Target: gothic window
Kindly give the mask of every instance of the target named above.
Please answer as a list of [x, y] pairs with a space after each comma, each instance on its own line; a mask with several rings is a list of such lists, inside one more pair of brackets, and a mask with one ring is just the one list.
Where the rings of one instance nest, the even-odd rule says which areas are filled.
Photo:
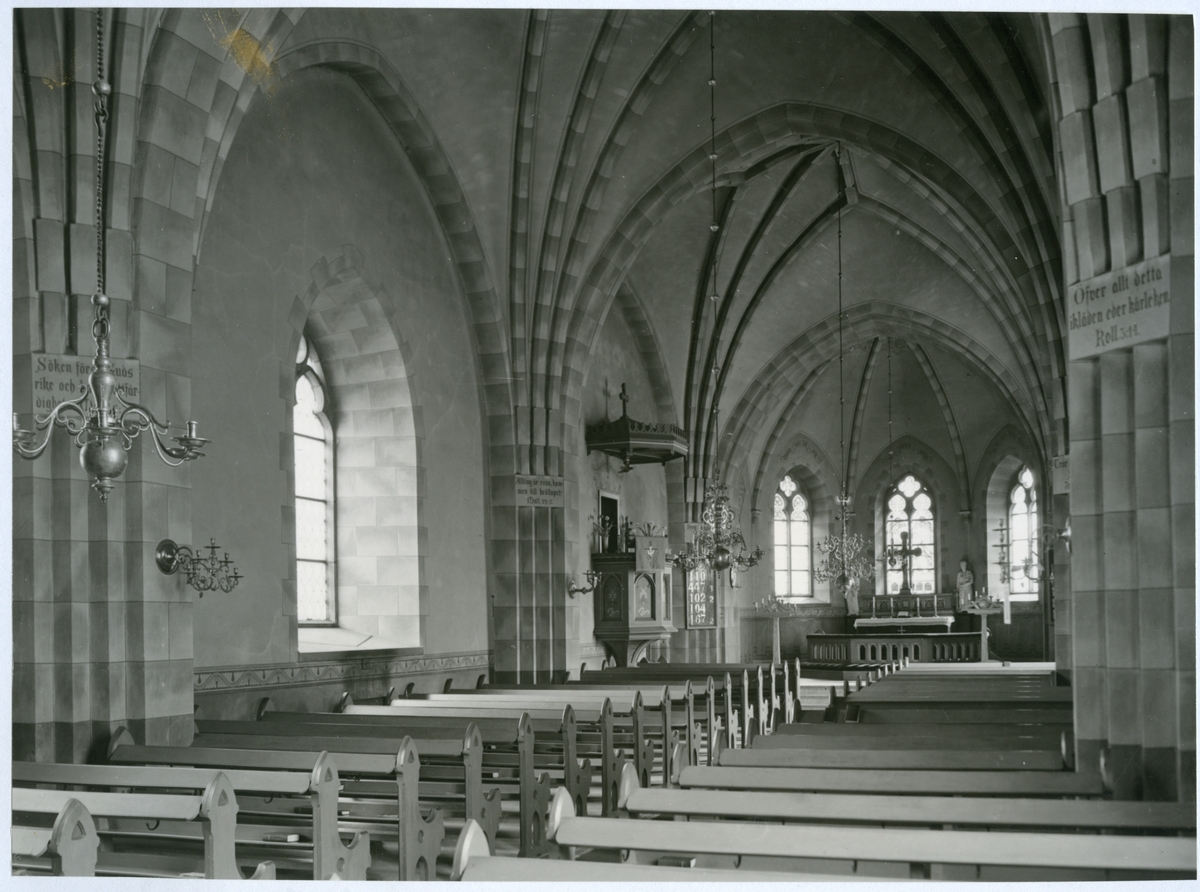
[[[908, 533], [908, 544], [911, 549], [919, 548], [921, 553], [911, 557], [911, 591], [916, 594], [934, 593], [936, 589], [936, 572], [933, 499], [924, 485], [910, 473], [896, 483], [886, 501], [885, 541], [887, 546], [901, 547], [903, 533]], [[887, 565], [885, 585], [887, 594], [899, 594], [903, 583], [903, 566], [898, 560], [895, 566]]]
[[294, 447], [296, 577], [298, 622], [312, 624], [332, 624], [336, 622], [336, 586], [334, 576], [335, 541], [333, 500], [334, 436], [327, 412], [326, 385], [320, 361], [310, 340], [302, 335], [296, 359], [295, 400], [293, 412]]
[[1010, 492], [1009, 502], [1010, 555], [1009, 578], [1011, 601], [1032, 601], [1038, 598], [1039, 556], [1038, 533], [1039, 529], [1037, 494], [1033, 474], [1027, 466], [1018, 473], [1016, 484]]
[[809, 503], [802, 491], [790, 476], [785, 476], [781, 481], [774, 496], [773, 524], [775, 595], [779, 598], [812, 597], [811, 564], [811, 528]]

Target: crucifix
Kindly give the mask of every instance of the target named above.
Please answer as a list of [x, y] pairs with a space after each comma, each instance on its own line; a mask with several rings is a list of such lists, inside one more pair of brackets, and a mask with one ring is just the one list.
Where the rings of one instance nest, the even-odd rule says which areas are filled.
[[622, 403], [622, 417], [627, 417], [627, 405], [630, 399], [631, 398], [627, 395], [626, 384], [622, 382], [621, 390], [619, 396], [619, 398]]
[[888, 546], [886, 556], [890, 566], [895, 567], [898, 560], [902, 570], [902, 585], [899, 595], [906, 596], [911, 596], [911, 558], [922, 554], [921, 547], [909, 548], [909, 533], [905, 531], [900, 533], [901, 539], [901, 544], [899, 548], [893, 544]]

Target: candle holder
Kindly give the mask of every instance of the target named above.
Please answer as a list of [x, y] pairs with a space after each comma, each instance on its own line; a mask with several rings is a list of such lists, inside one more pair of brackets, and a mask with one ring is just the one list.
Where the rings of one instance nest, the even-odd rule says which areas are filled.
[[593, 570], [587, 570], [584, 575], [588, 583], [586, 587], [580, 585], [573, 581], [569, 585], [568, 594], [571, 598], [577, 595], [593, 592], [601, 577], [601, 572]]
[[182, 570], [186, 575], [186, 582], [203, 597], [204, 592], [218, 589], [227, 593], [237, 586], [241, 578], [235, 566], [231, 575], [229, 569], [232, 562], [227, 552], [221, 560], [216, 557], [219, 547], [211, 537], [207, 556], [195, 553], [190, 547], [177, 545], [172, 539], [165, 539], [159, 542], [155, 554], [156, 565], [164, 575], [173, 575]]

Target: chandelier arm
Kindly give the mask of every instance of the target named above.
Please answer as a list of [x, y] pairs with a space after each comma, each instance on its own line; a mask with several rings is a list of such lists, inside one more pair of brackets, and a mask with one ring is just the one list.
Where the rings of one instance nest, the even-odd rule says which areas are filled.
[[125, 435], [131, 440], [143, 431], [149, 431], [159, 457], [168, 466], [177, 467], [195, 457], [194, 451], [187, 447], [172, 447], [165, 444], [160, 437], [160, 433], [166, 433], [169, 429], [163, 425], [145, 408], [136, 404], [124, 404], [125, 408], [118, 417], [118, 424]]
[[17, 427], [14, 412], [14, 448], [23, 458], [34, 459], [40, 456], [45, 450], [55, 426], [64, 427], [73, 437], [78, 437], [86, 431], [89, 416], [85, 406], [89, 395], [86, 388], [81, 396], [73, 400], [67, 400], [60, 403], [44, 416], [35, 416], [36, 431], [45, 431], [40, 442], [33, 446], [25, 445], [36, 437], [36, 432], [24, 430]]

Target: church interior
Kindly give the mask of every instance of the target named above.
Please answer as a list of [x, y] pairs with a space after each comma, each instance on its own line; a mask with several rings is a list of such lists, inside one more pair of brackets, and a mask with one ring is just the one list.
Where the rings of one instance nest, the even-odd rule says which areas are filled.
[[[231, 747], [273, 717], [417, 709], [455, 691], [532, 698], [518, 726], [542, 741], [569, 703], [594, 756], [595, 802], [567, 743], [541, 794], [513, 766], [527, 752], [477, 700], [485, 779], [499, 786], [497, 815], [443, 790], [449, 851], [514, 848], [545, 854], [562, 789], [577, 822], [631, 807], [603, 741], [622, 733], [637, 787], [647, 721], [645, 794], [689, 771], [732, 771], [790, 725], [868, 730], [884, 693], [989, 710], [1011, 695], [1021, 734], [989, 718], [910, 739], [984, 757], [987, 736], [1044, 744], [1073, 784], [1103, 775], [1105, 806], [1175, 805], [1185, 817], [1165, 835], [1056, 834], [1125, 851], [1196, 840], [1195, 682], [1193, 21], [1189, 15], [639, 9], [19, 9], [13, 11], [12, 298], [12, 760], [34, 865], [74, 863], [48, 853], [69, 806], [33, 802], [32, 792], [83, 790], [117, 753], [145, 767], [159, 748]], [[403, 880], [436, 873], [405, 846], [403, 793], [399, 826], [370, 823], [371, 859]], [[422, 762], [421, 807], [446, 755], [429, 742], [467, 698], [402, 727]], [[366, 846], [333, 827], [334, 868], [314, 831], [302, 875], [345, 878]], [[370, 746], [335, 753], [339, 731], [296, 721], [312, 737], [272, 768], [302, 765], [306, 748], [338, 761], [344, 785]], [[878, 793], [904, 783], [903, 734], [838, 765], [891, 771]], [[145, 843], [97, 813], [101, 864]], [[266, 851], [269, 833], [237, 863], [282, 877], [299, 862]], [[718, 855], [640, 861], [659, 870], [733, 867]], [[742, 869], [791, 870], [788, 858], [748, 857]], [[245, 821], [260, 809], [227, 768]], [[920, 878], [1017, 877], [934, 870]], [[1040, 865], [1026, 878], [1075, 878]], [[614, 692], [642, 683], [634, 708]], [[811, 875], [841, 871], [810, 858]]]

